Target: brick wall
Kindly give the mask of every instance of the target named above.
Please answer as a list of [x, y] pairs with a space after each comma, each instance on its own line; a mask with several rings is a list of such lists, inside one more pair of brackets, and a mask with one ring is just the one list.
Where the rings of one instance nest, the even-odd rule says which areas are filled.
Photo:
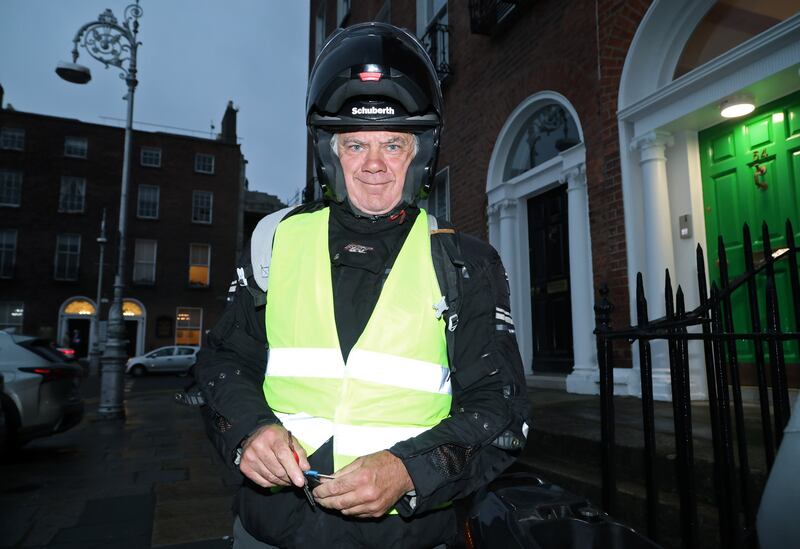
[[[468, 2], [448, 2], [450, 33], [450, 58], [453, 74], [444, 84], [445, 122], [438, 168], [450, 167], [452, 218], [459, 230], [487, 239], [486, 180], [490, 158], [500, 130], [514, 109], [529, 96], [540, 91], [555, 91], [565, 96], [576, 109], [586, 145], [588, 190], [595, 287], [607, 282], [611, 301], [617, 305], [613, 321], [617, 327], [628, 323], [628, 287], [623, 206], [616, 111], [620, 76], [628, 48], [638, 25], [651, 2], [647, 0], [572, 0], [568, 2], [553, 0], [530, 2], [513, 23], [495, 36], [471, 34]], [[416, 31], [416, 0], [392, 0], [392, 23]], [[383, 4], [376, 0], [354, 0], [349, 23], [368, 20]], [[335, 0], [330, 0], [329, 13], [335, 13]], [[312, 0], [312, 24], [316, 5]]]
[[[24, 301], [25, 305], [24, 333], [56, 335], [59, 309], [65, 300], [80, 294], [95, 300], [99, 259], [98, 237], [102, 210], [107, 209], [107, 238], [103, 295], [109, 298], [117, 261], [116, 248], [124, 129], [47, 116], [5, 110], [0, 112], [0, 126], [25, 129], [25, 151], [0, 150], [0, 167], [23, 171], [22, 200], [20, 208], [0, 207], [0, 228], [15, 228], [18, 232], [15, 278], [0, 280], [0, 300]], [[135, 131], [133, 139], [128, 204], [128, 231], [125, 275], [127, 287], [124, 296], [139, 299], [145, 305], [147, 316], [145, 349], [173, 343], [173, 338], [156, 338], [156, 319], [161, 316], [171, 317], [173, 325], [177, 306], [203, 307], [203, 329], [211, 328], [221, 314], [229, 282], [233, 278], [240, 202], [242, 157], [238, 145], [178, 135]], [[81, 235], [80, 266], [77, 281], [54, 281], [54, 263], [57, 234], [76, 233]], [[136, 238], [157, 240], [156, 282], [152, 285], [131, 284]], [[189, 243], [211, 244], [211, 283], [209, 288], [190, 288], [188, 283]], [[84, 213], [61, 213], [57, 210], [61, 176], [84, 177], [87, 181]], [[160, 187], [159, 217], [155, 220], [137, 218], [138, 187], [141, 183]], [[211, 225], [192, 224], [192, 190], [213, 191], [213, 216]], [[88, 137], [87, 159], [68, 158], [63, 156], [65, 136]], [[162, 161], [160, 169], [140, 166], [140, 150], [142, 146], [161, 148]], [[194, 172], [194, 153], [214, 154], [215, 160], [214, 175]]]

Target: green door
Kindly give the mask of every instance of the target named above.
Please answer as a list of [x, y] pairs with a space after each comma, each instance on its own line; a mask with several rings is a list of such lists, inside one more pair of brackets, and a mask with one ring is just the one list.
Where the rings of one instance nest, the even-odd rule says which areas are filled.
[[[796, 242], [800, 242], [800, 128], [800, 93], [794, 93], [759, 109], [747, 119], [730, 121], [700, 132], [699, 137], [707, 242], [706, 246], [710, 278], [719, 283], [718, 235], [724, 238], [730, 280], [745, 271], [742, 235], [742, 227], [745, 222], [750, 226], [756, 264], [763, 256], [762, 221], [768, 223], [772, 252], [786, 246], [785, 222], [788, 218], [793, 224]], [[781, 326], [784, 331], [794, 330], [794, 312], [792, 308], [791, 291], [786, 262], [780, 262], [776, 274]], [[746, 287], [733, 293], [734, 323], [737, 332], [751, 329]], [[749, 342], [740, 342], [737, 347], [741, 362], [754, 363], [753, 348]], [[765, 325], [765, 276], [759, 276], [757, 282], [763, 329]], [[800, 363], [797, 344], [786, 342], [785, 349], [787, 363]]]

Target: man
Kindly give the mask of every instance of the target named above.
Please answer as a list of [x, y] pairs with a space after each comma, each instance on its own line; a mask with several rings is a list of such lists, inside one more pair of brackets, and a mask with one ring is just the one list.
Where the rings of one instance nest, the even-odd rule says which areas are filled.
[[[245, 479], [234, 505], [236, 547], [430, 547], [453, 542], [457, 536], [456, 501], [467, 497], [501, 473], [522, 449], [527, 434], [525, 385], [509, 310], [508, 286], [499, 256], [484, 242], [437, 227], [415, 203], [427, 194], [433, 177], [442, 122], [442, 99], [436, 72], [422, 45], [408, 33], [388, 24], [359, 24], [335, 34], [320, 53], [309, 79], [307, 110], [317, 171], [326, 199], [263, 220], [252, 236], [251, 247], [239, 269], [233, 298], [198, 359], [197, 374], [207, 405], [204, 410], [210, 436], [226, 462], [238, 467]], [[310, 491], [305, 472], [311, 469], [330, 476]]]

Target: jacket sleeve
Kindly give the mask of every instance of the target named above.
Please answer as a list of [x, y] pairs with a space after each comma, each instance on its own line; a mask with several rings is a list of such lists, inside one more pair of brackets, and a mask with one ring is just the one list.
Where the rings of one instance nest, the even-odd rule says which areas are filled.
[[402, 459], [413, 481], [416, 490], [398, 501], [397, 508], [401, 515], [408, 516], [428, 511], [443, 503], [468, 496], [494, 479], [514, 461], [524, 447], [527, 435], [529, 406], [523, 370], [514, 332], [506, 274], [497, 252], [483, 242], [468, 237], [462, 239], [462, 250], [469, 274], [462, 288], [463, 302], [455, 335], [455, 366], [451, 378], [453, 395], [451, 415], [436, 426], [418, 436], [396, 444], [389, 451]]
[[[205, 400], [202, 410], [208, 436], [223, 458], [224, 462], [233, 468], [237, 448], [243, 439], [261, 425], [280, 422], [267, 405], [262, 388], [265, 373], [267, 347], [263, 304], [257, 307], [252, 293], [264, 295], [251, 278], [247, 279], [249, 287], [236, 284], [235, 292], [229, 293], [228, 303], [221, 318], [208, 334], [206, 346], [200, 351], [195, 369], [196, 380]], [[239, 264], [249, 266], [249, 253]]]

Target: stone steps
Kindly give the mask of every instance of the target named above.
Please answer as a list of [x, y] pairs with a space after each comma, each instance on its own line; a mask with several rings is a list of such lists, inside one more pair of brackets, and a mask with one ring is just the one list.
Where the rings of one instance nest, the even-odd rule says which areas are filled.
[[[531, 394], [533, 405], [533, 424], [526, 447], [519, 461], [520, 466], [530, 468], [547, 480], [588, 498], [598, 507], [601, 502], [601, 455], [599, 404], [597, 397], [587, 397], [537, 390]], [[641, 423], [641, 401], [630, 399], [615, 399], [616, 417], [616, 441], [615, 452], [617, 484], [616, 508], [613, 517], [643, 533], [646, 532], [646, 497], [644, 477], [644, 447]], [[657, 540], [667, 548], [680, 548], [680, 512], [671, 406], [667, 403], [656, 403], [656, 470], [659, 499]], [[694, 424], [694, 477], [698, 511], [698, 534], [701, 547], [719, 547], [718, 520], [714, 482], [713, 451], [709, 424], [704, 405], [693, 406]], [[749, 446], [748, 453], [751, 470], [749, 487], [751, 507], [754, 511], [766, 480], [763, 448], [751, 416], [746, 424]]]

